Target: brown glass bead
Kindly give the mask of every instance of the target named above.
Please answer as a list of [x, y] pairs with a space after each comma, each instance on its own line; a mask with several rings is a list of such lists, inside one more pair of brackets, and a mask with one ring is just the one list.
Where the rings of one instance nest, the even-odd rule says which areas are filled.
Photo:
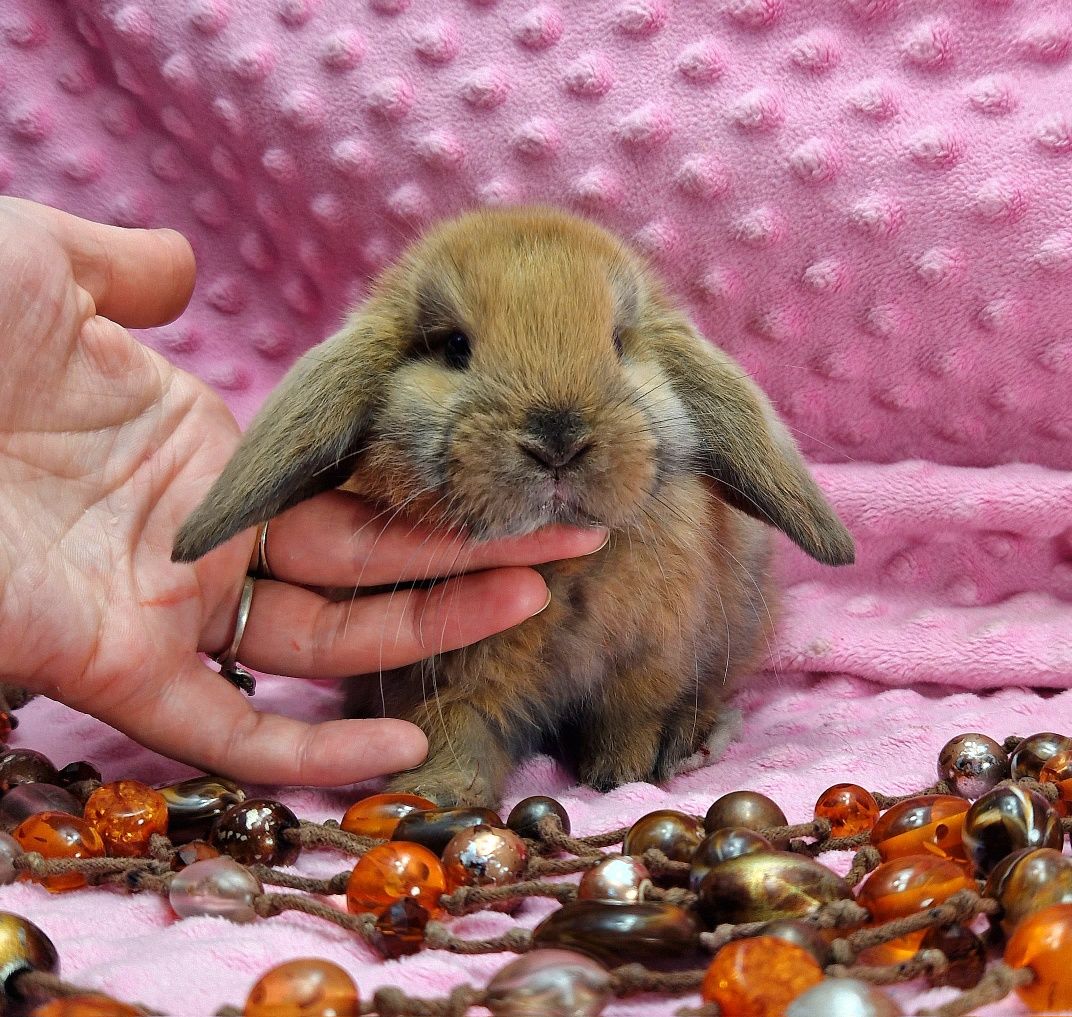
[[442, 862], [450, 887], [472, 886], [483, 887], [505, 886], [518, 882], [524, 874], [528, 853], [522, 838], [512, 830], [481, 825], [463, 830], [454, 836], [443, 851]]
[[607, 857], [583, 874], [577, 892], [577, 899], [624, 903], [642, 903], [652, 888], [651, 875], [647, 868], [636, 858], [621, 855]]
[[[104, 857], [105, 853], [104, 844], [96, 830], [81, 818], [58, 812], [45, 812], [29, 818], [17, 827], [12, 835], [25, 852], [37, 852], [47, 859]], [[70, 872], [43, 877], [39, 880], [45, 888], [52, 892], [59, 892], [80, 888], [87, 884], [86, 876], [79, 872]]]
[[0, 994], [4, 990], [12, 976], [22, 971], [55, 972], [59, 964], [57, 951], [49, 938], [35, 925], [19, 915], [0, 911]]
[[155, 834], [163, 836], [167, 831], [168, 810], [164, 799], [157, 791], [135, 780], [122, 780], [103, 785], [90, 796], [84, 807], [84, 817], [100, 834], [109, 855], [117, 857], [140, 857], [147, 854], [151, 837]]
[[[773, 800], [762, 794], [750, 791], [736, 791], [722, 796], [709, 808], [704, 821], [704, 827], [708, 834], [727, 827], [741, 827], [761, 832], [766, 829], [788, 825], [785, 814]], [[784, 842], [779, 842], [776, 846], [784, 846]]]
[[959, 796], [974, 800], [989, 791], [1009, 776], [1009, 758], [1002, 745], [988, 736], [977, 733], [966, 733], [951, 739], [942, 749], [939, 756], [937, 771], [938, 778], [947, 782]]
[[58, 771], [48, 758], [40, 752], [28, 749], [10, 749], [0, 757], [0, 793], [4, 793], [21, 784], [34, 783], [58, 784], [59, 779]]
[[892, 807], [879, 818], [872, 830], [871, 839], [884, 861], [916, 854], [925, 853], [966, 864], [967, 860], [961, 837], [964, 820], [970, 806], [964, 798], [948, 795], [924, 795], [909, 799]]
[[53, 1000], [36, 1008], [30, 1013], [30, 1017], [142, 1017], [143, 1011], [135, 1007], [103, 995], [88, 993]]
[[845, 880], [814, 860], [790, 852], [768, 851], [748, 854], [726, 860], [712, 867], [700, 886], [698, 893], [698, 907], [701, 914], [712, 925], [770, 921], [789, 918], [801, 918], [836, 900], [852, 900], [852, 890]]
[[413, 897], [406, 897], [389, 906], [377, 919], [372, 937], [372, 944], [382, 956], [388, 959], [396, 959], [419, 952], [424, 942], [425, 928], [431, 916], [426, 908], [422, 907]]
[[702, 983], [701, 994], [705, 1002], [717, 1003], [721, 1014], [731, 1017], [783, 1017], [790, 1002], [823, 980], [823, 971], [812, 955], [806, 950], [781, 938], [760, 936], [731, 941], [720, 949], [709, 966]]
[[854, 784], [837, 784], [825, 790], [816, 803], [814, 812], [815, 818], [828, 820], [831, 825], [831, 837], [850, 837], [872, 829], [880, 814], [879, 806], [871, 793], [862, 787]]
[[1004, 785], [986, 793], [973, 804], [965, 817], [962, 838], [966, 850], [977, 871], [986, 876], [1003, 858], [1023, 848], [1046, 847], [1060, 849], [1063, 843], [1063, 833], [1059, 818], [1054, 810], [1041, 794], [1016, 785]]
[[377, 839], [390, 839], [401, 818], [416, 812], [436, 808], [435, 802], [417, 795], [405, 794], [378, 794], [360, 800], [347, 810], [340, 825], [343, 830], [356, 835]]
[[219, 816], [212, 829], [209, 840], [213, 847], [244, 865], [261, 864], [272, 866], [284, 866], [294, 864], [300, 852], [300, 845], [286, 836], [289, 831], [298, 831], [301, 823], [290, 809], [278, 802], [266, 799], [251, 799], [232, 806]]
[[1013, 779], [1028, 778], [1038, 781], [1043, 767], [1052, 756], [1066, 746], [1067, 737], [1053, 732], [1044, 732], [1025, 737], [1010, 754], [1010, 774]]
[[762, 928], [760, 935], [778, 938], [807, 950], [815, 959], [822, 969], [832, 962], [832, 951], [828, 941], [817, 927], [806, 922], [788, 919], [783, 919], [769, 923]]
[[693, 892], [697, 892], [700, 885], [712, 866], [730, 858], [761, 851], [773, 851], [773, 845], [760, 834], [750, 829], [729, 827], [715, 831], [702, 840], [693, 855], [690, 866], [689, 887]]
[[987, 963], [987, 949], [979, 936], [962, 924], [947, 925], [927, 930], [920, 944], [920, 950], [934, 949], [943, 952], [949, 961], [949, 965], [943, 972], [931, 975], [928, 982], [935, 987], [950, 986], [964, 990], [974, 988], [984, 975]]
[[71, 815], [82, 816], [82, 804], [67, 790], [52, 784], [35, 782], [19, 785], [13, 788], [0, 799], [0, 831], [10, 832], [31, 816], [47, 811], [64, 812]]
[[67, 764], [59, 770], [58, 775], [60, 784], [67, 787], [73, 784], [83, 783], [89, 781], [94, 781], [98, 784], [102, 782], [102, 776], [99, 770], [88, 761], [82, 760]]
[[1072, 859], [1053, 848], [1036, 848], [1017, 851], [998, 862], [990, 874], [983, 894], [998, 901], [1002, 908], [1000, 924], [1005, 935], [1011, 935], [1019, 923], [1029, 915], [1052, 904], [1065, 903], [1072, 904]]
[[568, 835], [571, 831], [570, 819], [564, 807], [555, 799], [545, 796], [531, 796], [517, 803], [509, 814], [506, 826], [521, 836], [533, 840], [540, 840], [539, 823], [541, 819], [554, 814], [558, 819], [563, 833]]
[[674, 905], [657, 901], [633, 904], [578, 900], [555, 910], [533, 930], [533, 944], [540, 948], [558, 948], [574, 950], [587, 954], [612, 967], [634, 962], [657, 968], [697, 959], [700, 955], [699, 935], [701, 928], [694, 914]]
[[358, 1017], [360, 1008], [358, 990], [351, 976], [337, 964], [323, 959], [302, 958], [286, 962], [271, 969], [256, 982], [249, 994], [243, 1010], [243, 1017]]
[[670, 861], [689, 862], [704, 836], [703, 824], [696, 818], [674, 810], [659, 810], [643, 816], [632, 825], [624, 839], [621, 853], [641, 858], [648, 849], [660, 850]]
[[174, 844], [194, 839], [202, 839], [208, 836], [217, 818], [229, 808], [246, 800], [245, 792], [236, 784], [226, 779], [206, 776], [193, 778], [156, 788], [168, 804], [168, 835]]
[[408, 897], [413, 899], [432, 915], [440, 913], [440, 899], [447, 891], [447, 879], [439, 858], [420, 844], [392, 842], [371, 849], [359, 859], [350, 877], [346, 891], [348, 909], [352, 914], [372, 913], [379, 916], [395, 903]]
[[171, 869], [177, 872], [197, 862], [219, 857], [220, 853], [211, 845], [207, 842], [202, 840], [193, 840], [176, 848], [171, 861]]
[[414, 813], [401, 819], [392, 836], [392, 840], [421, 845], [440, 855], [453, 837], [461, 830], [479, 825], [485, 825], [502, 829], [504, 825], [500, 817], [490, 809], [480, 808], [436, 808]]
[[1020, 924], [1007, 945], [1004, 954], [1005, 963], [1014, 968], [1029, 967], [1036, 977], [1033, 982], [1016, 988], [1016, 992], [1032, 1012], [1049, 1014], [1072, 1009], [1072, 979], [1068, 976], [1072, 965], [1072, 904], [1059, 904], [1050, 906], [1029, 916]]

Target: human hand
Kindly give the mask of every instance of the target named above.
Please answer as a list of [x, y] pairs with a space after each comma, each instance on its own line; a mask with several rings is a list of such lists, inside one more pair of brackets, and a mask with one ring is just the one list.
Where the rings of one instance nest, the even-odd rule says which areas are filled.
[[[139, 343], [125, 329], [165, 324], [183, 311], [192, 290], [196, 266], [187, 241], [172, 231], [129, 230], [92, 223], [27, 201], [0, 197], [0, 502], [0, 641], [5, 657], [3, 680], [92, 714], [154, 750], [219, 774], [257, 783], [339, 785], [415, 766], [427, 751], [423, 732], [399, 720], [342, 720], [313, 725], [259, 711], [197, 655], [225, 650], [233, 634], [240, 590], [255, 552], [255, 532], [246, 532], [192, 566], [171, 563], [173, 536], [238, 446], [238, 426], [220, 399], [207, 387]], [[258, 581], [239, 658], [255, 670], [312, 677], [341, 677], [394, 667], [479, 640], [523, 621], [546, 605], [547, 588], [531, 564], [590, 553], [603, 544], [606, 533], [555, 527], [521, 538], [476, 545], [454, 535], [382, 520], [353, 495], [330, 491], [296, 507], [272, 522], [268, 548], [274, 581]], [[333, 602], [306, 588], [386, 584], [453, 573], [459, 560], [468, 570], [432, 588]]]

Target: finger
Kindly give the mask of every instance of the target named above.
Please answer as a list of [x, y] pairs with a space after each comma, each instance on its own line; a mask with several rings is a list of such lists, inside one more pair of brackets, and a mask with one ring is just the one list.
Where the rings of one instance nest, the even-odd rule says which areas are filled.
[[248, 667], [270, 673], [314, 678], [339, 678], [391, 669], [469, 644], [521, 623], [548, 605], [548, 590], [541, 576], [529, 569], [511, 567], [449, 579], [427, 590], [405, 590], [334, 602], [306, 589], [279, 582], [257, 581], [248, 620], [237, 656]]
[[418, 727], [400, 720], [339, 720], [314, 725], [270, 713], [257, 712], [246, 697], [196, 658], [163, 688], [147, 681], [126, 699], [115, 715], [100, 718], [154, 751], [208, 771], [243, 782], [284, 785], [337, 786], [411, 768], [425, 759], [428, 741]]
[[196, 270], [193, 252], [188, 241], [176, 231], [165, 229], [127, 229], [86, 220], [50, 207], [16, 199], [16, 206], [21, 213], [42, 224], [62, 246], [70, 258], [75, 279], [93, 298], [97, 313], [127, 327], [140, 328], [165, 324], [179, 315], [186, 306], [192, 293]]
[[552, 526], [521, 537], [484, 542], [469, 541], [462, 533], [429, 528], [378, 509], [352, 494], [331, 491], [303, 503], [270, 521], [265, 553], [274, 579], [323, 587], [373, 586], [405, 580], [430, 578], [501, 566], [531, 565], [590, 554], [600, 549], [607, 542], [607, 530]]

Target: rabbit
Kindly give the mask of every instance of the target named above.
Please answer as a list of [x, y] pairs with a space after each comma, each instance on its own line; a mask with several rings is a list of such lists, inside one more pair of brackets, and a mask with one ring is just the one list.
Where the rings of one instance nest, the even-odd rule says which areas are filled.
[[637, 254], [600, 226], [567, 213], [538, 206], [470, 212], [433, 228], [387, 269], [341, 331], [304, 355], [268, 400], [220, 477], [177, 535], [174, 558], [191, 562], [238, 533], [325, 489], [338, 486], [422, 520], [463, 528], [475, 541], [528, 532], [551, 523], [607, 526], [611, 537], [596, 554], [538, 567], [552, 595], [547, 609], [520, 625], [479, 643], [383, 676], [382, 683], [352, 682], [348, 706], [351, 714], [405, 717], [426, 731], [430, 751], [423, 765], [393, 777], [386, 790], [417, 793], [442, 805], [497, 806], [511, 768], [534, 752], [560, 751], [583, 783], [603, 792], [632, 781], [664, 782], [678, 771], [717, 727], [733, 679], [756, 666], [775, 625], [776, 598], [770, 574], [775, 527], [821, 563], [836, 567], [854, 562], [854, 540], [827, 502], [769, 401], [734, 359], [704, 340]]

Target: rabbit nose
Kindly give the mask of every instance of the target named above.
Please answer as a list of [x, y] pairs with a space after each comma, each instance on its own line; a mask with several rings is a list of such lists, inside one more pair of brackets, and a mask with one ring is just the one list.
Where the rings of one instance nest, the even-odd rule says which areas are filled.
[[535, 409], [527, 414], [525, 422], [525, 434], [518, 442], [523, 451], [543, 466], [552, 469], [557, 469], [565, 466], [584, 455], [592, 445], [591, 434], [581, 415], [577, 411], [566, 409]]

